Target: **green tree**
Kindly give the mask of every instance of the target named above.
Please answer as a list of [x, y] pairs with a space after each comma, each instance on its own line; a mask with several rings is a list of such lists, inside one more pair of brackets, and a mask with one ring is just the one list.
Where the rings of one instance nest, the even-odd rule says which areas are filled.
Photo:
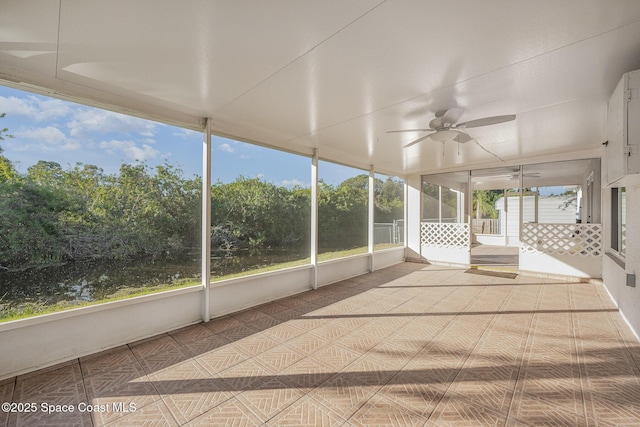
[[375, 214], [376, 222], [390, 222], [404, 217], [404, 185], [402, 181], [388, 177], [384, 182], [380, 180], [376, 179], [375, 208]]
[[[17, 180], [18, 175], [11, 161], [1, 154], [5, 151], [3, 149], [0, 145], [0, 183]], [[13, 135], [9, 134], [7, 128], [2, 128], [4, 129], [0, 129], [0, 141], [2, 141], [6, 138], [13, 138]], [[4, 118], [7, 114], [5, 113], [0, 114], [0, 118]]]
[[40, 185], [49, 186], [59, 188], [64, 186], [64, 172], [60, 164], [53, 162], [40, 160], [34, 165], [28, 168], [27, 177], [33, 182]]
[[360, 175], [344, 181], [336, 187], [321, 181], [319, 183], [318, 201], [319, 243], [320, 247], [331, 250], [346, 249], [363, 246], [367, 244], [368, 190], [368, 175]]
[[492, 218], [494, 219], [498, 217], [498, 213], [495, 207], [495, 202], [504, 195], [503, 190], [475, 190], [473, 193], [473, 205], [474, 215], [476, 219], [488, 218]]
[[246, 246], [259, 247], [301, 244], [307, 241], [309, 209], [309, 191], [298, 187], [291, 190], [262, 181], [258, 178], [246, 178], [241, 176], [233, 182], [227, 184], [217, 183], [212, 186], [212, 206], [213, 244], [218, 247], [229, 248]]
[[63, 194], [48, 187], [39, 186], [27, 181], [10, 182], [0, 183], [0, 264], [6, 267], [21, 267], [59, 262], [64, 259], [66, 250], [65, 239], [65, 226], [64, 213], [68, 206], [68, 201]]
[[[11, 161], [4, 156], [0, 154], [0, 183], [10, 182], [18, 179], [18, 174], [13, 165]], [[1, 147], [0, 150], [1, 153]]]
[[[9, 131], [7, 127], [0, 129], [0, 141], [2, 141], [6, 139], [7, 138], [13, 138], [13, 135], [12, 135], [8, 133]], [[1, 113], [0, 115], [0, 119], [6, 117], [6, 113]], [[0, 146], [0, 155], [3, 151], [1, 147]]]

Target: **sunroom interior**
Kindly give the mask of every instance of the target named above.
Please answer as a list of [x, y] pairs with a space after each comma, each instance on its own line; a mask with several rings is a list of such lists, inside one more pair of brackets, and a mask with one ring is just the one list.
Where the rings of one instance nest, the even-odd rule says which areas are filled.
[[[522, 277], [513, 286], [526, 297], [526, 283], [570, 283], [576, 299], [584, 287], [605, 305], [594, 312], [615, 312], [626, 331], [623, 356], [632, 370], [625, 387], [637, 394], [624, 403], [632, 415], [640, 417], [640, 345], [640, 286], [635, 285], [640, 263], [640, 224], [625, 220], [640, 206], [638, 103], [640, 56], [640, 3], [633, 1], [484, 1], [440, 2], [367, 0], [349, 1], [205, 2], [137, 1], [83, 2], [68, 0], [42, 2], [32, 0], [0, 3], [0, 85], [168, 124], [202, 133], [201, 283], [193, 286], [0, 323], [0, 385], [15, 390], [16, 378], [183, 328], [202, 324], [294, 296], [351, 283], [350, 291], [371, 288], [367, 276], [377, 284], [421, 273], [452, 277], [474, 267], [473, 252], [479, 245], [517, 249], [518, 262], [508, 270]], [[219, 281], [211, 279], [211, 179], [214, 135], [307, 158], [310, 196], [309, 241], [301, 265]], [[361, 253], [329, 260], [320, 259], [318, 232], [319, 174], [324, 161], [359, 169], [368, 176], [367, 235]], [[403, 217], [384, 230], [393, 246], [376, 248], [375, 179], [379, 173], [403, 182]], [[418, 139], [437, 131], [429, 122], [455, 108], [459, 130], [470, 138]], [[501, 191], [492, 202], [496, 219], [482, 219], [475, 192]], [[471, 121], [512, 115], [516, 118], [476, 127]], [[578, 420], [604, 420], [595, 408]], [[551, 305], [539, 309], [555, 311], [553, 297], [539, 297]], [[6, 423], [15, 422], [15, 415], [6, 415]], [[567, 194], [549, 194], [549, 187]]]

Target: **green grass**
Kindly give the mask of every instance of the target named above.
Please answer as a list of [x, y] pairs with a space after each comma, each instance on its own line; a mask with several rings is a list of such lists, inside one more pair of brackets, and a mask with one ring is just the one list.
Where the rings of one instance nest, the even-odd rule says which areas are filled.
[[141, 288], [122, 288], [112, 295], [98, 300], [90, 301], [62, 301], [56, 304], [48, 305], [41, 303], [25, 303], [15, 307], [0, 307], [0, 323], [16, 320], [78, 308], [90, 306], [142, 296], [170, 290], [179, 289], [198, 285], [201, 283], [195, 279], [185, 279], [176, 283], [159, 285]]
[[214, 282], [256, 274], [279, 270], [287, 268], [295, 267], [310, 264], [310, 258], [308, 257], [303, 259], [270, 265], [268, 266], [254, 268], [241, 272], [229, 274], [221, 276], [216, 276], [211, 278], [211, 282]]
[[368, 246], [359, 247], [345, 250], [327, 252], [318, 254], [318, 261], [321, 262], [341, 258], [356, 255], [362, 254], [366, 254], [368, 250]]
[[[0, 323], [6, 322], [83, 307], [122, 300], [135, 297], [153, 294], [165, 291], [200, 285], [199, 279], [184, 279], [171, 284], [164, 284], [140, 288], [124, 288], [109, 296], [98, 300], [86, 302], [70, 301], [62, 301], [56, 304], [48, 305], [41, 303], [25, 303], [15, 307], [0, 304]], [[216, 282], [229, 279], [305, 265], [310, 264], [310, 257], [306, 258], [252, 269], [242, 272], [212, 278], [212, 282]], [[322, 253], [318, 255], [318, 261], [320, 262], [367, 253], [367, 246], [349, 249]], [[396, 247], [396, 245], [384, 244], [373, 247], [378, 250]]]
[[379, 243], [374, 245], [374, 251], [378, 251], [387, 249], [403, 247], [405, 245], [402, 243]]

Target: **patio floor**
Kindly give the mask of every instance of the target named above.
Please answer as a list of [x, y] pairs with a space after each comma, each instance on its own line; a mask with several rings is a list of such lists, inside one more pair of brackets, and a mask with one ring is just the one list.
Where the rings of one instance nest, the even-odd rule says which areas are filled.
[[[602, 285], [574, 283], [518, 275], [515, 279], [469, 274], [460, 269], [413, 263], [405, 263], [238, 313], [77, 360], [63, 365], [0, 382], [0, 401], [37, 404], [36, 412], [0, 413], [0, 426], [53, 425], [122, 426], [143, 425], [226, 425], [347, 426], [552, 425], [640, 425], [640, 345], [613, 305]], [[73, 405], [74, 413], [43, 414], [42, 403]], [[93, 413], [79, 411], [87, 404], [100, 405]]]

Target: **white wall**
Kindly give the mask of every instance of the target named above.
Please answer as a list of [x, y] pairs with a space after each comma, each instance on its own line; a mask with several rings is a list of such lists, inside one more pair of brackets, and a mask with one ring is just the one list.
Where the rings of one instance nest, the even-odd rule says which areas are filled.
[[408, 232], [407, 243], [407, 249], [406, 256], [409, 258], [419, 258], [421, 249], [420, 235], [421, 213], [422, 208], [421, 205], [422, 180], [421, 175], [412, 175], [407, 177], [408, 193], [406, 202], [407, 204], [407, 228]]
[[422, 256], [434, 264], [454, 266], [457, 267], [464, 267], [468, 268], [470, 264], [470, 250], [455, 248], [437, 247], [424, 245], [422, 248]]
[[199, 286], [190, 288], [171, 291], [87, 307], [0, 324], [0, 380], [128, 343], [152, 336], [200, 321], [203, 289]]
[[566, 255], [539, 253], [529, 253], [520, 251], [519, 256], [519, 270], [523, 273], [529, 272], [533, 273], [554, 274], [571, 277], [584, 278], [598, 278], [602, 277], [602, 257], [587, 257]]
[[[626, 192], [627, 202], [626, 206], [627, 220], [627, 247], [625, 259], [617, 262], [614, 254], [605, 255], [603, 263], [603, 282], [618, 307], [620, 312], [627, 321], [637, 337], [640, 337], [640, 281], [638, 277], [640, 273], [640, 222], [637, 214], [640, 210], [640, 186], [637, 182], [637, 177], [633, 177], [635, 182], [619, 183], [626, 185]], [[602, 212], [605, 235], [604, 244], [606, 249], [611, 247], [611, 215], [610, 211], [611, 201], [611, 188], [604, 188], [602, 192], [603, 208]], [[627, 274], [636, 274], [636, 287], [627, 286]]]

